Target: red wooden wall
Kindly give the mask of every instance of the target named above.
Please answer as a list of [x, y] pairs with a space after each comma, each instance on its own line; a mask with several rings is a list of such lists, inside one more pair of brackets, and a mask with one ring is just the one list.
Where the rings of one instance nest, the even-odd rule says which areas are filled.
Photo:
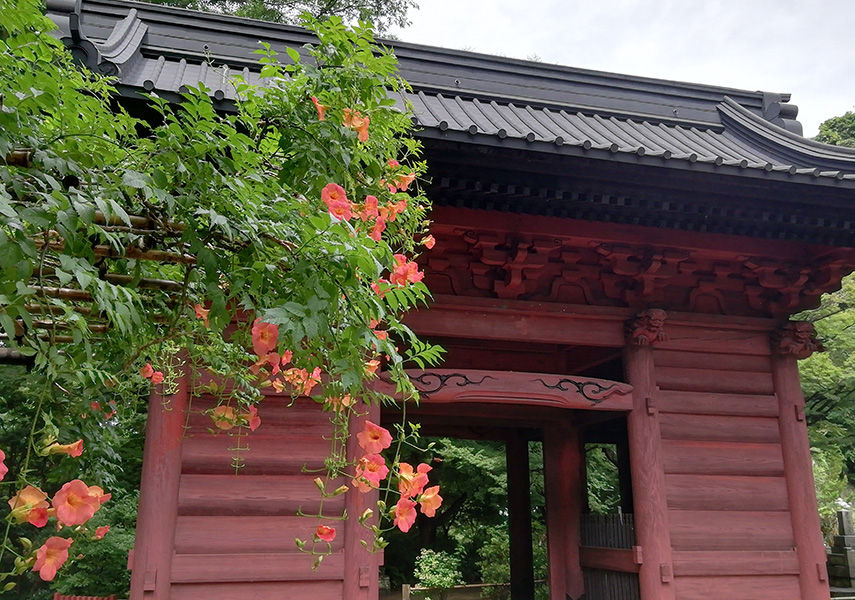
[[[212, 421], [203, 411], [216, 405], [210, 396], [192, 398], [184, 425], [174, 533], [167, 545], [171, 546], [171, 564], [166, 566], [169, 584], [163, 581], [164, 568], [154, 576], [162, 581], [146, 594], [135, 588], [131, 597], [162, 600], [211, 600], [307, 598], [314, 600], [338, 600], [376, 597], [376, 581], [358, 581], [359, 568], [375, 570], [379, 558], [358, 547], [359, 530], [336, 521], [323, 522], [338, 529], [331, 556], [327, 556], [316, 571], [311, 568], [316, 557], [298, 552], [294, 538], [311, 539], [319, 520], [296, 515], [300, 510], [308, 514], [317, 513], [321, 495], [312, 480], [322, 473], [306, 471], [323, 468], [323, 459], [329, 454], [330, 414], [322, 412], [314, 401], [302, 398], [289, 407], [290, 397], [269, 395], [259, 407], [263, 426], [248, 435], [233, 435], [238, 429], [211, 435]], [[324, 514], [340, 515], [346, 504], [370, 500], [351, 493], [324, 500]], [[233, 466], [234, 457], [241, 456], [244, 466], [236, 472]], [[153, 571], [135, 557], [134, 569]], [[358, 546], [346, 562], [344, 546]], [[356, 579], [344, 576], [349, 569], [357, 573]], [[181, 418], [167, 410], [166, 419]], [[161, 409], [160, 402], [154, 401], [151, 409]]]
[[[317, 511], [320, 495], [312, 480], [315, 475], [301, 472], [302, 468], [318, 469], [330, 445], [322, 438], [330, 432], [329, 416], [322, 413], [314, 402], [304, 400], [288, 408], [286, 398], [267, 397], [260, 409], [264, 424], [249, 436], [235, 437], [224, 431], [215, 436], [208, 433], [211, 423], [210, 416], [195, 412], [213, 405], [211, 398], [194, 399], [183, 451], [172, 577], [172, 599], [230, 599], [242, 597], [264, 600], [282, 597], [286, 594], [328, 600], [342, 598], [343, 562], [340, 538], [333, 543], [338, 552], [325, 560], [317, 572], [310, 569], [314, 557], [299, 554], [293, 538], [310, 539], [318, 523], [313, 519], [296, 516], [298, 508], [309, 514]], [[236, 473], [231, 461], [237, 447], [249, 447], [240, 454], [246, 465]], [[326, 510], [341, 512], [344, 496], [326, 500]]]
[[[692, 299], [694, 281], [664, 276], [668, 293], [657, 296], [678, 304], [669, 313], [665, 327], [669, 338], [647, 346], [627, 346], [625, 325], [641, 308], [621, 305], [585, 306], [550, 301], [437, 294], [431, 309], [408, 314], [407, 323], [421, 336], [461, 341], [449, 368], [530, 370], [539, 365], [572, 376], [574, 361], [587, 361], [588, 368], [622, 357], [633, 396], [619, 406], [627, 415], [638, 559], [633, 551], [630, 570], [638, 571], [642, 600], [826, 600], [829, 595], [795, 358], [772, 354], [769, 337], [784, 319], [696, 313], [678, 298]], [[316, 468], [327, 453], [328, 415], [307, 399], [288, 407], [289, 399], [271, 394], [261, 405], [262, 428], [245, 438], [210, 434], [211, 420], [201, 412], [212, 405], [213, 398], [190, 398], [185, 388], [167, 400], [153, 397], [146, 448], [131, 600], [246, 599], [376, 600], [378, 556], [369, 555], [358, 543], [364, 532], [353, 518], [340, 526], [334, 554], [312, 572], [312, 557], [297, 553], [294, 537], [310, 538], [318, 522], [294, 514], [316, 510], [320, 496], [304, 466]], [[572, 527], [556, 533], [563, 520], [550, 516], [551, 547], [562, 546], [561, 566], [551, 574], [554, 595], [580, 596], [579, 558], [555, 541], [578, 539]], [[360, 514], [373, 500], [353, 492], [327, 502], [327, 510]], [[603, 406], [565, 406], [568, 419], [558, 418], [549, 434], [551, 447], [559, 447], [564, 426], [573, 426], [574, 410], [602, 410]], [[454, 273], [461, 290], [481, 267], [461, 253], [459, 262], [471, 266]], [[717, 239], [710, 241], [709, 260], [736, 260]], [[246, 465], [236, 475], [231, 465], [238, 441], [250, 448], [241, 453]], [[569, 452], [556, 470], [564, 474], [577, 469]], [[556, 486], [566, 497], [578, 495], [570, 480]], [[438, 401], [430, 409], [440, 422], [449, 415]], [[634, 290], [640, 282], [627, 274], [620, 289]], [[592, 264], [585, 274], [601, 277], [603, 267]], [[518, 386], [501, 397], [512, 406]], [[573, 266], [563, 257], [551, 267]], [[501, 268], [488, 271], [501, 284]], [[191, 416], [185, 421], [184, 405], [189, 402]], [[628, 227], [609, 235], [632, 233]]]
[[774, 391], [768, 345], [762, 345], [757, 355], [655, 350], [654, 355], [663, 462], [676, 595], [679, 600], [697, 600], [715, 597], [742, 600], [764, 599], [799, 600], [798, 563], [788, 502], [778, 420], [778, 404]]

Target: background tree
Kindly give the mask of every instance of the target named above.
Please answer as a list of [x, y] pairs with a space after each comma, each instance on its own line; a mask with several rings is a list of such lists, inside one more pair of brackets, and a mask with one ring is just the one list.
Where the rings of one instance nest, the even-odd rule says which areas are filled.
[[[803, 313], [799, 318], [813, 322], [825, 345], [827, 352], [817, 353], [800, 363], [802, 385], [805, 396], [815, 480], [823, 532], [828, 541], [836, 532], [836, 513], [841, 507], [841, 501], [852, 503], [855, 498], [853, 491], [855, 484], [855, 379], [855, 278], [851, 275], [843, 279], [841, 290], [823, 296], [821, 304], [817, 309]], [[855, 111], [831, 118], [822, 123], [814, 140], [833, 145], [855, 147]]]
[[800, 362], [800, 371], [806, 402], [806, 409], [817, 493], [824, 534], [828, 540], [836, 531], [835, 512], [841, 509], [840, 500], [853, 502], [852, 486], [855, 482], [855, 372], [855, 284], [855, 278], [849, 276], [844, 278], [841, 290], [824, 296], [820, 308], [800, 314], [799, 318], [813, 322], [826, 348], [825, 352], [817, 353]]
[[199, 10], [219, 12], [263, 20], [293, 24], [300, 24], [300, 14], [307, 13], [320, 20], [333, 16], [337, 16], [352, 24], [360, 21], [371, 22], [378, 33], [383, 34], [392, 26], [405, 27], [409, 25], [408, 14], [410, 9], [419, 8], [414, 0], [145, 0], [149, 2]]
[[[439, 438], [432, 441], [426, 454], [431, 457], [431, 477], [440, 483], [444, 500], [442, 508], [433, 519], [418, 517], [415, 524], [417, 535], [402, 535], [392, 531], [388, 537], [391, 547], [386, 553], [384, 571], [390, 578], [393, 590], [403, 583], [420, 583], [424, 585], [439, 585], [432, 575], [441, 575], [446, 583], [457, 577], [450, 585], [465, 583], [485, 583], [508, 584], [510, 575], [510, 558], [508, 524], [508, 486], [505, 443], [500, 441]], [[542, 443], [529, 442], [529, 460], [535, 580], [546, 579], [547, 570], [545, 507]], [[508, 597], [506, 587], [485, 591], [484, 597], [500, 599]], [[544, 597], [545, 586], [537, 585], [537, 598]], [[413, 448], [414, 453], [423, 458], [425, 454]], [[430, 553], [421, 553], [422, 549], [429, 549]]]
[[849, 111], [842, 116], [830, 118], [822, 123], [819, 128], [819, 134], [813, 139], [823, 143], [840, 146], [855, 147], [855, 112]]

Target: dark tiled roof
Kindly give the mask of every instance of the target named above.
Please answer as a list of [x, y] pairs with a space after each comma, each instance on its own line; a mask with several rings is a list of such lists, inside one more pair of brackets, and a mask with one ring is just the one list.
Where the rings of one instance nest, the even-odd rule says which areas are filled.
[[[787, 103], [789, 96], [611, 74], [395, 42], [401, 73], [415, 89], [399, 101], [410, 101], [423, 135], [483, 144], [522, 147], [535, 152], [631, 157], [663, 166], [712, 169], [783, 180], [816, 180], [825, 184], [855, 187], [855, 150], [827, 146], [801, 138], [796, 107]], [[83, 62], [106, 73], [118, 75], [122, 91], [147, 90], [164, 94], [179, 93], [185, 86], [203, 83], [217, 100], [227, 101], [235, 97], [229, 79], [238, 72], [251, 82], [261, 83], [252, 53], [263, 39], [284, 54], [285, 46], [299, 47], [313, 38], [300, 28], [125, 1], [85, 0], [75, 13], [75, 0], [48, 0], [49, 13], [58, 24], [64, 41]]]

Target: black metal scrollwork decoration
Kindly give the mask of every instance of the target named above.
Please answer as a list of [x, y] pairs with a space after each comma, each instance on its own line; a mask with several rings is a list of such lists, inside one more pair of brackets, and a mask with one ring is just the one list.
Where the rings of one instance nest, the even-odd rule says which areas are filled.
[[[451, 373], [445, 374], [427, 372], [411, 379], [417, 384], [421, 393], [427, 396], [442, 389], [451, 382], [458, 387], [465, 387], [471, 385], [481, 385], [486, 379], [496, 379], [487, 375], [483, 376], [479, 381], [474, 381], [464, 374], [460, 373]], [[453, 381], [458, 378], [460, 381]]]
[[590, 401], [595, 406], [619, 390], [621, 385], [617, 383], [605, 386], [598, 382], [592, 381], [579, 381], [567, 378], [562, 378], [554, 385], [550, 385], [545, 381], [541, 379], [535, 379], [549, 389], [556, 389], [562, 391], [572, 391], [570, 387], [566, 387], [568, 384], [586, 399]]

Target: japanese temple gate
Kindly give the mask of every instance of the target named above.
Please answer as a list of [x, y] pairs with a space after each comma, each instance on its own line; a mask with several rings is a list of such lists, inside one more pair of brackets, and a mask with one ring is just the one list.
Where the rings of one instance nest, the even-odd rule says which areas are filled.
[[[425, 396], [419, 417], [428, 429], [466, 436], [455, 428], [532, 426], [542, 432], [546, 467], [550, 599], [609, 598], [596, 589], [597, 576], [622, 573], [641, 600], [823, 600], [830, 597], [796, 362], [818, 348], [811, 327], [788, 323], [788, 317], [815, 304], [855, 267], [852, 202], [855, 185], [855, 152], [806, 141], [786, 95], [631, 77], [406, 44], [395, 44], [428, 159], [436, 246], [422, 261], [435, 302], [407, 319], [417, 333], [449, 349], [443, 368], [413, 375]], [[293, 546], [294, 536], [308, 537], [315, 524], [294, 514], [318, 500], [311, 476], [300, 470], [324, 458], [326, 417], [308, 400], [286, 409], [284, 399], [270, 396], [263, 406], [265, 426], [253, 435], [245, 469], [234, 476], [224, 439], [204, 435], [203, 417], [190, 417], [190, 435], [184, 435], [186, 387], [164, 409], [155, 397], [149, 419], [131, 597], [135, 600], [237, 599], [270, 600], [284, 598], [376, 600], [381, 555], [370, 555], [358, 544], [363, 530], [351, 519], [317, 572]], [[126, 107], [143, 110], [143, 90], [177, 100], [181, 86], [205, 82], [224, 111], [231, 108], [227, 82], [204, 62], [206, 56], [237, 69], [248, 65], [259, 38], [279, 50], [311, 41], [308, 33], [298, 28], [122, 1], [47, 1], [65, 43], [86, 65], [117, 76]], [[628, 459], [635, 540], [623, 547], [598, 547], [582, 543], [584, 440], [617, 434]], [[346, 494], [333, 500], [355, 515], [374, 502], [368, 495]]]

